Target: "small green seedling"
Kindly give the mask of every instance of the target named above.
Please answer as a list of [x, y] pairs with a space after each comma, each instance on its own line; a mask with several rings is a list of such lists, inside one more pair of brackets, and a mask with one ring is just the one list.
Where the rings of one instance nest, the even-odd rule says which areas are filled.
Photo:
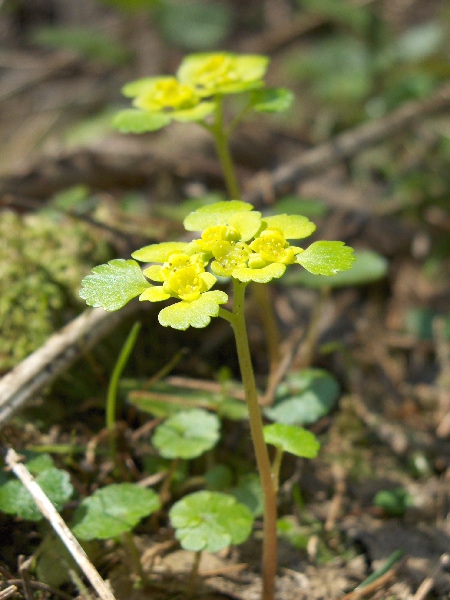
[[329, 373], [321, 369], [314, 369], [310, 368], [290, 373], [282, 383], [277, 387], [274, 406], [264, 409], [265, 416], [271, 420], [279, 423], [305, 425], [310, 425], [329, 413], [335, 405], [339, 395], [340, 387], [336, 379]]
[[[44, 492], [55, 506], [57, 510], [61, 510], [73, 494], [73, 489], [68, 472], [55, 467], [53, 459], [49, 455], [45, 454], [27, 460], [26, 466]], [[8, 514], [16, 515], [22, 519], [39, 522], [43, 517], [30, 493], [19, 480], [4, 476], [4, 482], [0, 482], [0, 510]]]
[[195, 458], [214, 447], [220, 436], [220, 421], [217, 416], [202, 409], [192, 409], [185, 411], [181, 411], [168, 418], [166, 421], [157, 427], [152, 439], [152, 443], [162, 457], [172, 459], [176, 458], [187, 459]]
[[131, 532], [142, 519], [160, 509], [161, 503], [158, 494], [153, 490], [142, 487], [134, 483], [120, 483], [106, 486], [98, 490], [88, 497], [82, 500], [74, 514], [72, 530], [80, 540], [106, 540], [120, 537], [132, 560], [136, 574], [142, 582], [146, 580], [145, 575], [142, 570], [138, 552], [134, 543]]
[[[181, 330], [206, 327], [212, 318], [219, 317], [227, 321], [233, 329], [247, 404], [251, 432], [264, 501], [263, 556], [263, 600], [273, 600], [276, 569], [277, 521], [276, 488], [263, 431], [263, 426], [247, 336], [244, 309], [246, 288], [251, 283], [265, 284], [282, 277], [289, 265], [299, 265], [314, 275], [332, 276], [351, 268], [354, 261], [353, 250], [340, 241], [317, 241], [305, 248], [292, 244], [291, 240], [303, 240], [311, 235], [316, 227], [306, 216], [295, 214], [279, 214], [264, 216], [251, 205], [240, 200], [240, 192], [229, 147], [229, 138], [242, 118], [250, 112], [279, 112], [287, 109], [292, 101], [292, 94], [283, 88], [267, 88], [264, 79], [268, 65], [268, 58], [260, 55], [238, 55], [224, 52], [188, 55], [182, 62], [175, 76], [144, 78], [127, 84], [122, 91], [132, 100], [133, 108], [118, 112], [113, 123], [123, 133], [141, 133], [158, 130], [174, 121], [198, 123], [212, 134], [223, 171], [230, 200], [201, 207], [188, 214], [184, 221], [185, 230], [200, 234], [191, 243], [169, 241], [144, 247], [132, 254], [133, 260], [117, 259], [95, 268], [84, 280], [80, 295], [89, 305], [115, 311], [137, 296], [142, 301], [159, 302], [172, 301], [159, 312], [158, 318], [161, 325]], [[226, 122], [224, 108], [224, 98], [241, 93], [245, 98], [242, 111]], [[266, 332], [276, 331], [267, 294], [259, 294], [259, 301], [264, 307], [262, 313], [266, 321]], [[233, 290], [232, 301], [223, 289], [214, 289], [219, 277], [230, 279]], [[277, 356], [276, 334], [267, 334], [271, 358]], [[137, 261], [151, 264], [142, 271]], [[195, 520], [201, 521], [198, 511]]]
[[110, 484], [98, 490], [81, 502], [74, 514], [74, 524], [72, 528], [76, 536], [83, 540], [102, 539], [112, 539], [130, 531], [144, 518], [160, 508], [160, 502], [158, 496], [154, 490], [145, 488], [133, 483]]
[[184, 549], [194, 551], [196, 555], [190, 579], [190, 593], [192, 593], [198, 571], [202, 551], [217, 552], [229, 546], [243, 543], [250, 535], [253, 524], [253, 516], [250, 510], [230, 495], [218, 492], [206, 491], [200, 491], [186, 496], [172, 506], [169, 515], [171, 523], [175, 530], [175, 535]]

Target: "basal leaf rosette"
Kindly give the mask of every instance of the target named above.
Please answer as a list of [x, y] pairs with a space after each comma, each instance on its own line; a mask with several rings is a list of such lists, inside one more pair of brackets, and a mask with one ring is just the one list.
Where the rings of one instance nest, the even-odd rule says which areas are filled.
[[249, 245], [252, 252], [249, 256], [247, 265], [236, 268], [232, 271], [232, 276], [242, 282], [251, 282], [266, 283], [283, 275], [287, 265], [292, 264], [296, 261], [296, 255], [303, 250], [296, 246], [291, 246], [287, 239], [301, 239], [312, 234], [315, 229], [315, 225], [305, 217], [298, 215], [290, 215], [282, 214], [264, 218], [262, 222], [263, 229]]
[[232, 53], [222, 52], [220, 53], [201, 53], [188, 55], [182, 62], [177, 72], [178, 80], [195, 88], [196, 92], [203, 97], [208, 97], [220, 94], [234, 94], [254, 90], [264, 86], [264, 77], [268, 66], [269, 60], [267, 56], [246, 54], [240, 55]]
[[143, 78], [126, 84], [122, 90], [124, 95], [133, 99], [134, 109], [127, 109], [116, 114], [113, 120], [113, 125], [123, 132], [127, 133], [140, 133], [157, 130], [169, 124], [172, 120], [184, 122], [201, 121], [214, 110], [214, 102], [203, 100], [193, 87], [187, 84], [179, 82], [175, 77], [170, 76]]
[[206, 327], [210, 322], [211, 317], [218, 316], [220, 304], [227, 302], [228, 296], [224, 292], [218, 291], [209, 292], [217, 280], [213, 274], [204, 270], [209, 260], [204, 251], [194, 242], [190, 244], [179, 242], [169, 242], [147, 246], [133, 253], [133, 257], [146, 262], [162, 263], [149, 266], [144, 271], [144, 275], [152, 281], [163, 284], [149, 287], [138, 297], [142, 301], [160, 302], [174, 297], [182, 302], [164, 308], [159, 314], [158, 319], [162, 325], [184, 330], [191, 326], [198, 328]]

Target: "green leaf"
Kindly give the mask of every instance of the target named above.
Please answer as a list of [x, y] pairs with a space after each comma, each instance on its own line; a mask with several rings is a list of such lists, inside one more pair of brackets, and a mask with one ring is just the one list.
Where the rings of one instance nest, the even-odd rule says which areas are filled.
[[203, 231], [208, 228], [220, 225], [224, 225], [232, 227], [239, 233], [241, 241], [248, 241], [257, 233], [261, 226], [261, 213], [252, 210], [252, 205], [238, 200], [232, 200], [230, 201], [224, 201], [204, 206], [189, 214], [184, 221], [184, 227], [189, 231]]
[[357, 285], [365, 285], [383, 278], [387, 274], [389, 265], [387, 260], [376, 252], [367, 250], [354, 251], [355, 262], [350, 270], [342, 271], [331, 277], [324, 275], [315, 275], [309, 271], [297, 270], [290, 270], [288, 274], [283, 278], [282, 283], [285, 285], [303, 285], [313, 288], [320, 288], [328, 286], [333, 288]]
[[264, 502], [263, 493], [259, 476], [255, 473], [247, 473], [239, 477], [238, 485], [231, 490], [231, 494], [236, 498], [236, 500], [246, 506], [251, 512], [255, 518], [262, 516], [264, 512]]
[[132, 299], [140, 294], [150, 286], [143, 275], [140, 266], [134, 260], [114, 259], [105, 264], [94, 267], [91, 274], [85, 277], [82, 281], [82, 288], [79, 293], [80, 297], [84, 299], [88, 305], [96, 307], [101, 307], [108, 311], [114, 311], [121, 308]]
[[330, 412], [339, 397], [339, 384], [331, 374], [321, 369], [306, 369], [288, 375], [285, 381], [279, 385], [276, 391], [276, 401], [274, 406], [265, 409], [264, 414], [270, 419], [279, 423], [308, 425], [313, 423]]
[[282, 112], [290, 108], [294, 99], [294, 95], [290, 90], [283, 88], [262, 88], [264, 89], [251, 91], [250, 102], [255, 111], [271, 113]]
[[143, 518], [151, 514], [160, 508], [160, 499], [154, 490], [145, 488], [133, 483], [121, 483], [106, 486], [98, 490], [81, 502], [74, 515], [75, 524], [72, 528], [75, 535], [83, 540], [102, 539], [110, 539], [118, 536], [123, 533], [131, 531], [139, 522]]
[[346, 270], [351, 268], [355, 260], [352, 248], [347, 246], [342, 241], [320, 241], [312, 244], [303, 252], [297, 255], [296, 260], [300, 264], [306, 269], [313, 274], [330, 276], [336, 274], [340, 271]]
[[152, 244], [144, 247], [132, 253], [133, 258], [142, 262], [151, 262], [162, 263], [166, 262], [170, 255], [175, 252], [182, 252], [190, 244], [183, 242], [165, 242], [157, 244]]
[[134, 133], [139, 134], [158, 130], [164, 127], [170, 123], [172, 119], [169, 115], [162, 112], [158, 113], [152, 113], [141, 110], [131, 108], [122, 110], [114, 115], [112, 121], [112, 125], [122, 133]]
[[185, 550], [217, 552], [233, 544], [239, 544], [245, 541], [251, 533], [253, 522], [253, 517], [249, 509], [236, 501], [234, 497], [220, 492], [201, 491], [186, 496], [181, 500], [174, 504], [169, 513], [171, 524], [176, 530], [175, 535]]
[[264, 267], [257, 269], [255, 269], [244, 267], [233, 270], [232, 276], [239, 281], [246, 283], [252, 281], [258, 283], [267, 283], [276, 278], [280, 278], [285, 273], [286, 267], [283, 263], [272, 263]]
[[169, 42], [176, 46], [191, 50], [199, 50], [217, 47], [229, 33], [232, 20], [232, 13], [228, 6], [219, 2], [208, 2], [201, 0], [166, 0], [160, 4], [159, 17], [158, 21], [163, 37]]
[[[41, 521], [42, 515], [35, 503], [33, 498], [20, 481], [16, 480], [10, 480], [0, 486], [0, 510], [9, 514], [14, 514], [23, 519], [34, 521]], [[57, 509], [59, 511], [69, 499], [73, 492], [73, 488], [70, 482], [70, 476], [68, 472], [51, 467], [44, 470], [40, 470], [36, 477], [36, 481]]]
[[300, 427], [281, 423], [276, 423], [264, 426], [264, 438], [266, 443], [273, 445], [279, 448], [284, 452], [288, 452], [296, 456], [306, 458], [315, 458], [319, 452], [320, 445], [316, 437], [310, 432]]
[[316, 230], [316, 225], [310, 221], [307, 217], [300, 215], [277, 214], [272, 216], [265, 217], [263, 221], [269, 229], [279, 229], [283, 234], [286, 239], [301, 239], [309, 236]]
[[197, 328], [201, 328], [205, 327], [210, 323], [211, 317], [218, 317], [219, 309], [219, 305], [227, 302], [228, 298], [227, 293], [217, 290], [203, 293], [197, 300], [190, 302], [182, 301], [171, 305], [161, 310], [158, 316], [158, 319], [161, 325], [170, 327], [181, 330], [185, 330], [190, 326]]
[[153, 444], [163, 458], [178, 458], [189, 459], [197, 457], [214, 447], [220, 436], [220, 422], [217, 416], [202, 409], [192, 409], [176, 413], [156, 428], [152, 440]]

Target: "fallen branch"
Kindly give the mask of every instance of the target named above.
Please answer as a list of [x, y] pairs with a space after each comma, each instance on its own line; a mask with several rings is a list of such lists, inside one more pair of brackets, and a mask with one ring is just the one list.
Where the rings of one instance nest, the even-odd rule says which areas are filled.
[[325, 170], [343, 160], [351, 157], [382, 140], [408, 128], [422, 119], [443, 111], [450, 109], [450, 84], [446, 84], [425, 100], [408, 102], [383, 117], [363, 124], [349, 131], [345, 131], [331, 140], [303, 153], [297, 158], [282, 165], [273, 171], [256, 174], [250, 181], [246, 192], [243, 199], [257, 206], [264, 202], [268, 196], [268, 182], [270, 186], [270, 199], [291, 191], [296, 184]]
[[137, 303], [130, 303], [123, 309], [114, 313], [108, 313], [101, 309], [88, 309], [66, 326], [49, 338], [45, 344], [25, 359], [17, 366], [0, 380], [0, 427], [19, 409], [23, 406], [46, 385], [52, 382], [57, 376], [63, 372], [78, 358], [102, 338], [115, 328], [122, 320], [134, 312], [137, 308]]

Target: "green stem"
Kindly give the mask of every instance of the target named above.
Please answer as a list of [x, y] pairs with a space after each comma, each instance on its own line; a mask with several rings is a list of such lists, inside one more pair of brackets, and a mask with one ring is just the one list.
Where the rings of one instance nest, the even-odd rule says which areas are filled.
[[251, 358], [244, 315], [244, 301], [246, 284], [233, 279], [234, 299], [232, 313], [223, 309], [219, 311], [219, 316], [229, 321], [232, 326], [234, 332], [240, 368], [249, 414], [250, 429], [264, 498], [263, 551], [262, 562], [262, 573], [263, 585], [262, 600], [273, 600], [277, 565], [277, 534], [276, 525], [277, 517], [276, 494], [276, 486], [272, 474], [269, 456], [263, 433], [263, 424]]
[[116, 417], [117, 395], [118, 386], [120, 378], [136, 341], [142, 323], [136, 322], [133, 326], [122, 348], [113, 370], [110, 380], [107, 394], [106, 411], [106, 427], [108, 431], [110, 454], [112, 460], [115, 460], [116, 450], [116, 440], [115, 435]]
[[229, 137], [224, 129], [223, 114], [223, 96], [217, 96], [216, 101], [215, 118], [214, 125], [209, 128], [214, 138], [216, 149], [223, 172], [228, 192], [230, 199], [239, 199], [240, 195], [239, 185], [238, 184], [233, 161], [229, 146]]

